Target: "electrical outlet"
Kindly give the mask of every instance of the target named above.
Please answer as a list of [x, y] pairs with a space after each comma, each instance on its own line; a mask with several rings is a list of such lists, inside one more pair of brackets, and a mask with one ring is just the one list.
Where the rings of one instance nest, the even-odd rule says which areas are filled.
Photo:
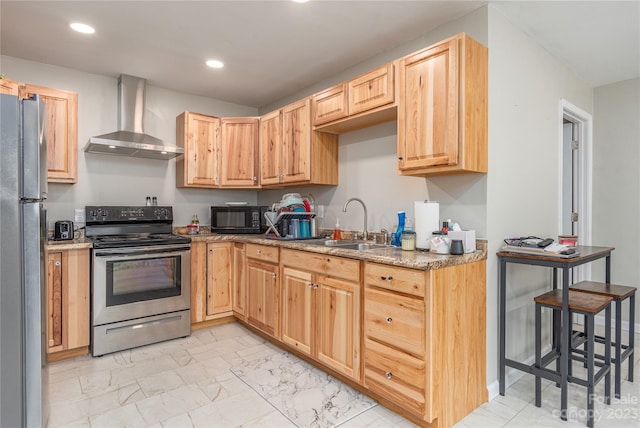
[[85, 222], [85, 213], [84, 209], [75, 209], [74, 222], [78, 224], [84, 224]]
[[324, 218], [325, 206], [323, 205], [318, 205], [317, 207], [317, 211], [316, 216], [319, 218]]

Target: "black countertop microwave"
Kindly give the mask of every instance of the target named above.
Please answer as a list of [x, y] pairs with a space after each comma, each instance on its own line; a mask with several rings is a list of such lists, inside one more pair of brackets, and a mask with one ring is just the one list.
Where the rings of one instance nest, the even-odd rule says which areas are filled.
[[264, 214], [269, 208], [266, 206], [257, 206], [244, 205], [240, 206], [211, 206], [211, 232], [225, 234], [258, 234], [267, 231], [267, 226]]

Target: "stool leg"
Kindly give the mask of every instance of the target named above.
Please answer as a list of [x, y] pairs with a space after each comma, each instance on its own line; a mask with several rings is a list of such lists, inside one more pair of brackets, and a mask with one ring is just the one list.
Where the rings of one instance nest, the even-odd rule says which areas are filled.
[[628, 376], [627, 378], [629, 382], [633, 382], [634, 354], [635, 354], [634, 345], [635, 331], [634, 333], [635, 321], [635, 294], [632, 294], [630, 298], [629, 321], [629, 336], [628, 345], [631, 350], [628, 357], [629, 361], [629, 365]]
[[[542, 306], [538, 303], [536, 303], [535, 316], [535, 367], [540, 369], [541, 363], [541, 316]], [[541, 377], [536, 374], [535, 379], [535, 407], [541, 407]]]
[[[584, 324], [583, 322], [584, 328], [584, 336], [587, 337], [588, 337], [588, 333], [587, 320], [586, 322], [587, 315], [585, 315]], [[586, 354], [588, 351], [589, 345], [589, 341], [587, 340], [585, 340], [584, 345], [584, 350]], [[583, 365], [584, 369], [588, 367], [586, 360]]]
[[[552, 323], [553, 321], [553, 342], [554, 348], [556, 355], [560, 355], [561, 347], [560, 349], [561, 327], [562, 323], [561, 322], [561, 315], [560, 311], [556, 310], [552, 310], [553, 316]], [[556, 372], [560, 373], [560, 358], [556, 358]], [[556, 382], [556, 387], [560, 387], [560, 382]]]
[[[569, 314], [569, 336], [570, 340], [569, 345], [569, 351], [568, 372], [568, 376], [572, 376], [572, 369], [573, 363], [572, 359], [573, 351], [573, 314]], [[557, 365], [557, 369], [559, 372], [559, 368]]]
[[[594, 346], [589, 346], [587, 353], [587, 425], [589, 428], [593, 428], [594, 424], [594, 414], [593, 416], [594, 400]], [[587, 343], [593, 344], [595, 339], [594, 328], [594, 314], [585, 315], [585, 326], [588, 330]]]
[[620, 398], [621, 388], [621, 355], [622, 351], [621, 344], [621, 327], [622, 319], [621, 300], [617, 298], [615, 308], [616, 313], [615, 316], [615, 358], [615, 388], [614, 390], [615, 398]]
[[[611, 305], [608, 305], [605, 310], [605, 341], [604, 345], [605, 347], [604, 360], [605, 358], [604, 364], [608, 366], [609, 368], [605, 375], [605, 403], [610, 406], [611, 402], [611, 334]], [[616, 371], [616, 377], [619, 382], [619, 375]]]

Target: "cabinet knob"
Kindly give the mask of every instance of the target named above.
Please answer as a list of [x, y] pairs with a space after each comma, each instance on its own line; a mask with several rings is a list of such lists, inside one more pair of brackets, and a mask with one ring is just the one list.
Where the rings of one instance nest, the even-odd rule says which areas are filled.
[[381, 276], [381, 279], [385, 281], [392, 281], [393, 279], [393, 277], [391, 276], [385, 277], [387, 276]]
[[272, 275], [272, 279], [273, 277], [275, 280], [276, 276], [276, 273], [273, 273]]
[[403, 160], [403, 157], [398, 157], [398, 160]]
[[262, 253], [261, 250], [257, 249], [259, 250], [256, 250], [256, 252], [257, 254], [261, 254]]
[[54, 264], [56, 266], [60, 266], [61, 264], [61, 262], [59, 261], [55, 261]]
[[391, 379], [393, 375], [392, 374], [391, 372], [386, 372], [385, 375], [387, 379]]
[[210, 249], [209, 252], [210, 253], [214, 253], [214, 249]]
[[387, 323], [390, 324], [391, 324], [392, 320], [392, 317], [387, 317], [386, 320]]

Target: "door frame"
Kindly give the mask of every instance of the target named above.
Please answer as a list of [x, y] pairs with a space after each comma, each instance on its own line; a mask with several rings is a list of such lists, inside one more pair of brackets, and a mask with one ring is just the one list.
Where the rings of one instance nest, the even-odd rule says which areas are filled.
[[[579, 108], [565, 99], [561, 99], [559, 106], [559, 136], [558, 140], [559, 160], [559, 169], [558, 216], [558, 230], [562, 230], [562, 202], [563, 194], [562, 190], [563, 156], [563, 123], [566, 118], [577, 125], [580, 137], [580, 147], [578, 151], [578, 188], [579, 196], [578, 209], [579, 217], [577, 234], [578, 234], [578, 245], [592, 245], [592, 226], [593, 162], [592, 155], [593, 119], [591, 114]], [[590, 277], [591, 271], [588, 263], [577, 268], [575, 282]]]

